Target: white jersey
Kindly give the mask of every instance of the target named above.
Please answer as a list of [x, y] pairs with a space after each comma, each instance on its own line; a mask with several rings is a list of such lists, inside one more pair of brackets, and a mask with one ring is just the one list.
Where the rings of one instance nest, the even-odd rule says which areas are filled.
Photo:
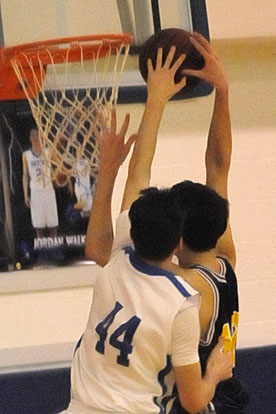
[[85, 188], [89, 188], [91, 187], [90, 182], [90, 175], [88, 159], [87, 161], [85, 158], [80, 158], [82, 159], [78, 160], [74, 174], [76, 181], [76, 185], [81, 186]]
[[84, 211], [90, 211], [92, 206], [92, 189], [90, 181], [90, 174], [88, 161], [84, 158], [83, 158], [78, 161], [75, 173], [74, 172], [75, 179], [75, 183], [74, 187], [75, 193], [76, 196], [78, 201], [85, 201], [86, 203], [84, 207], [83, 208]]
[[154, 266], [148, 264], [139, 258], [131, 247], [127, 247], [123, 250], [116, 247], [121, 244], [124, 237], [120, 232], [127, 233], [128, 219], [125, 213], [119, 219], [120, 226], [117, 230], [115, 244], [116, 248], [110, 261], [103, 269], [99, 268], [99, 273], [94, 288], [92, 305], [87, 326], [80, 345], [75, 353], [71, 373], [72, 399], [67, 413], [144, 413], [162, 413], [169, 412], [175, 395], [175, 384], [171, 366], [190, 365], [199, 361], [197, 349], [200, 334], [198, 313], [199, 301], [199, 294], [180, 277]]
[[58, 215], [55, 191], [51, 179], [50, 167], [45, 172], [45, 162], [41, 154], [37, 155], [31, 149], [24, 152], [28, 167], [28, 171], [30, 179], [30, 196], [31, 218], [32, 224], [34, 228], [57, 227], [58, 225]]
[[45, 162], [41, 154], [37, 155], [31, 149], [24, 152], [27, 162], [28, 166], [28, 170], [30, 178], [30, 190], [41, 190], [46, 188], [49, 189], [54, 189], [51, 180], [50, 169], [47, 171], [45, 171], [44, 164]]

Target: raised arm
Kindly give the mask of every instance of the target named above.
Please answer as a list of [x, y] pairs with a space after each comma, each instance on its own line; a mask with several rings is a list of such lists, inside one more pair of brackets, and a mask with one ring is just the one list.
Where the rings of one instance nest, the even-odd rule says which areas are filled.
[[129, 209], [133, 201], [137, 199], [141, 190], [148, 187], [150, 182], [151, 170], [152, 163], [156, 147], [157, 136], [163, 113], [165, 106], [169, 99], [183, 88], [186, 84], [186, 80], [185, 76], [177, 85], [174, 81], [174, 77], [177, 70], [185, 59], [185, 55], [180, 56], [172, 66], [172, 63], [175, 51], [175, 47], [173, 46], [167, 56], [162, 66], [162, 49], [158, 50], [155, 68], [154, 69], [151, 60], [148, 61], [148, 70], [147, 89], [148, 93], [147, 100], [134, 149], [129, 165], [128, 176], [125, 188], [121, 209], [121, 211]]
[[87, 230], [85, 246], [85, 256], [90, 259], [103, 266], [109, 261], [113, 240], [111, 205], [113, 190], [115, 181], [119, 168], [124, 161], [136, 137], [132, 135], [125, 144], [125, 136], [128, 128], [130, 116], [127, 113], [120, 131], [116, 133], [117, 128], [116, 115], [115, 110], [112, 110], [110, 126], [107, 125], [105, 120], [101, 117], [102, 130], [97, 135], [97, 139], [99, 143], [100, 153], [100, 162], [99, 169], [93, 201], [92, 207]]
[[[215, 190], [223, 197], [228, 198], [228, 178], [230, 166], [232, 149], [232, 136], [229, 103], [229, 92], [227, 76], [221, 63], [215, 53], [210, 43], [200, 34], [194, 33], [190, 40], [205, 59], [205, 67], [199, 71], [187, 70], [183, 71], [184, 74], [196, 76], [208, 82], [214, 86], [215, 94], [214, 107], [209, 132], [205, 157], [206, 173], [206, 184]], [[234, 268], [235, 267], [236, 259], [235, 247], [233, 242], [229, 219], [227, 229], [219, 240], [217, 246], [217, 252], [227, 257]]]
[[[157, 134], [161, 120], [164, 108], [169, 98], [185, 87], [186, 81], [185, 77], [180, 83], [175, 84], [174, 80], [174, 76], [184, 59], [184, 55], [178, 58], [172, 67], [170, 67], [176, 49], [173, 46], [162, 67], [162, 49], [159, 50], [155, 70], [149, 60], [148, 66], [149, 70], [147, 87], [148, 89], [148, 96], [145, 111], [139, 129], [132, 156], [130, 161], [128, 175], [122, 203], [122, 210], [129, 209], [132, 203], [139, 195], [141, 189], [148, 187], [150, 178], [152, 160], [155, 152]], [[112, 223], [111, 216], [111, 201], [114, 183], [119, 167], [117, 158], [116, 158], [115, 168], [110, 168], [111, 163], [109, 157], [114, 159], [115, 153], [111, 145], [105, 145], [108, 139], [103, 139], [107, 135], [119, 154], [121, 150], [122, 138], [126, 132], [128, 124], [127, 117], [120, 133], [116, 136], [121, 145], [109, 138], [116, 133], [116, 118], [114, 114], [110, 129], [105, 127], [103, 131], [102, 143], [104, 150], [100, 150], [101, 157], [100, 164], [100, 168], [93, 200], [92, 208], [87, 231], [85, 253], [88, 258], [103, 266], [107, 263], [110, 257], [113, 239]], [[130, 145], [135, 140], [130, 138]]]

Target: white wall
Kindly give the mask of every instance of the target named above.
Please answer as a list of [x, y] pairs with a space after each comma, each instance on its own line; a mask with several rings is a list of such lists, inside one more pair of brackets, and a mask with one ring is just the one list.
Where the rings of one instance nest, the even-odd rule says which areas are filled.
[[[229, 76], [233, 130], [233, 155], [230, 179], [231, 220], [238, 258], [237, 269], [240, 293], [241, 320], [238, 347], [251, 347], [276, 343], [276, 306], [275, 302], [276, 280], [275, 276], [276, 262], [276, 144], [276, 111], [275, 107], [276, 93], [276, 38], [263, 40], [214, 41], [214, 45], [225, 64]], [[70, 360], [74, 346], [85, 326], [91, 301], [94, 266], [48, 269], [0, 274], [0, 331], [0, 367], [15, 365]], [[153, 170], [152, 185], [170, 185], [184, 178], [204, 182], [204, 155], [207, 133], [212, 110], [213, 95], [207, 97], [169, 103], [163, 118]], [[208, 1], [210, 28], [220, 37], [224, 37], [220, 30], [226, 29], [226, 24], [220, 24], [220, 17], [227, 13], [230, 4], [242, 6], [240, 1]], [[143, 104], [119, 105], [120, 120], [127, 110], [131, 113], [130, 133], [136, 130], [143, 111]], [[116, 184], [112, 215], [117, 216], [128, 165], [123, 165]], [[56, 280], [57, 289], [50, 289], [46, 281]], [[21, 291], [11, 292], [15, 279]], [[41, 283], [36, 284], [38, 280], [45, 281], [43, 290], [29, 290], [40, 289]], [[261, 2], [248, 1], [256, 6]], [[244, 16], [245, 24], [248, 17]]]
[[206, 0], [207, 9], [209, 17], [209, 22], [211, 22], [210, 31], [213, 39], [242, 38], [255, 37], [276, 36], [276, 27], [275, 23], [276, 15], [276, 5], [274, 0]]

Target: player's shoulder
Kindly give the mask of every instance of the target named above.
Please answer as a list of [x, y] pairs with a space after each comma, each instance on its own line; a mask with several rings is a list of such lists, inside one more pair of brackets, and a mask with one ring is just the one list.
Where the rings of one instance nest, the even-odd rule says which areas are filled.
[[125, 267], [129, 261], [129, 256], [130, 254], [133, 250], [132, 246], [128, 245], [130, 246], [124, 245], [126, 246], [118, 246], [114, 249], [112, 249], [112, 253], [110, 258], [108, 262], [104, 267], [105, 268], [111, 268], [115, 266], [118, 267]]
[[31, 153], [32, 152], [31, 149], [28, 149], [26, 150], [22, 153], [23, 158], [24, 157], [25, 157]]
[[211, 293], [211, 290], [210, 285], [206, 280], [199, 272], [194, 269], [185, 269], [185, 273], [186, 274], [182, 273], [181, 277], [184, 277], [185, 280], [193, 289], [201, 294]]
[[116, 221], [117, 226], [119, 226], [125, 224], [126, 222], [130, 223], [129, 215], [129, 211], [127, 208], [126, 210], [122, 210], [119, 214]]
[[191, 298], [200, 295], [200, 292], [195, 284], [191, 283], [192, 279], [192, 276], [190, 280], [188, 277], [189, 274], [191, 277], [193, 272], [188, 271], [190, 270], [185, 269], [185, 276], [187, 273], [187, 278], [182, 276], [184, 275], [183, 274], [173, 273], [169, 273], [169, 277], [168, 278], [185, 298]]
[[236, 278], [236, 274], [235, 269], [232, 264], [228, 257], [227, 257], [223, 255], [216, 255], [217, 259], [219, 262], [221, 266], [222, 270], [221, 272], [225, 275], [226, 279], [228, 277]]
[[[174, 282], [174, 283], [178, 290], [181, 295], [181, 299], [178, 294], [178, 298], [180, 304], [181, 302], [181, 307], [182, 311], [185, 307], [188, 307], [195, 306], [198, 310], [200, 306], [201, 297], [202, 293], [194, 286], [184, 279], [183, 278], [183, 277], [176, 274], [177, 275], [173, 275], [179, 284], [178, 286], [178, 284]], [[176, 300], [176, 306], [177, 304], [178, 300], [177, 302]]]
[[31, 155], [31, 150], [29, 149], [25, 151], [22, 154], [22, 161], [24, 166], [28, 166], [30, 164], [32, 153]]
[[133, 245], [130, 234], [130, 222], [128, 214], [128, 210], [123, 210], [117, 218], [116, 222], [115, 231], [115, 236], [113, 241], [112, 252], [112, 256], [119, 250], [120, 250], [128, 246], [133, 246]]
[[218, 253], [216, 255], [217, 261], [218, 259], [221, 263], [222, 262], [230, 268], [230, 267], [234, 270], [232, 265], [231, 262], [230, 258], [227, 255]]

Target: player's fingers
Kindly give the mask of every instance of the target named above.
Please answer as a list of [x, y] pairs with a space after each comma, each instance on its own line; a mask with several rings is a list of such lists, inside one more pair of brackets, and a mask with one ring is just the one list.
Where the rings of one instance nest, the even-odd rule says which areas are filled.
[[176, 48], [173, 44], [170, 49], [168, 54], [167, 55], [165, 62], [163, 66], [165, 69], [169, 69], [175, 53]]
[[99, 116], [98, 123], [92, 126], [92, 130], [93, 134], [99, 145], [100, 147], [101, 143], [100, 142], [104, 133], [104, 129], [105, 129], [103, 117], [101, 114]]
[[196, 39], [197, 42], [203, 46], [208, 53], [211, 53], [213, 49], [209, 41], [201, 34], [197, 32], [194, 32], [191, 37], [191, 39]]
[[224, 349], [225, 339], [223, 336], [220, 336], [218, 342], [216, 346], [217, 350], [220, 354], [223, 354], [224, 353]]
[[149, 57], [147, 60], [147, 63], [148, 73], [153, 71], [153, 66], [152, 61]]
[[187, 82], [187, 80], [185, 76], [181, 79], [181, 81], [177, 83], [177, 91], [179, 91], [185, 87]]
[[205, 47], [200, 44], [192, 35], [190, 38], [190, 41], [201, 55], [204, 59], [205, 58], [207, 57], [209, 52], [207, 51]]
[[127, 131], [129, 124], [130, 119], [130, 115], [128, 112], [125, 117], [124, 121], [120, 130], [119, 135], [120, 137], [124, 137]]
[[173, 65], [172, 68], [173, 70], [177, 71], [178, 67], [179, 68], [186, 58], [186, 54], [181, 54], [177, 59]]
[[136, 141], [137, 137], [137, 134], [134, 134], [130, 136], [127, 141], [125, 145], [125, 157], [126, 157], [135, 141]]
[[100, 125], [96, 125], [92, 127], [92, 134], [93, 136], [96, 140], [99, 145], [100, 145], [100, 143], [101, 135], [103, 134], [102, 129]]
[[107, 124], [106, 119], [103, 112], [100, 112], [99, 117], [99, 128], [95, 128], [95, 132], [97, 136], [101, 133], [101, 134], [105, 134], [107, 130]]
[[115, 134], [116, 132], [117, 124], [117, 120], [116, 111], [114, 107], [113, 107], [111, 111], [111, 118], [110, 127], [110, 131]]
[[187, 76], [191, 76], [196, 77], [202, 79], [204, 78], [204, 75], [202, 70], [185, 69], [184, 68], [181, 72], [182, 75]]
[[156, 63], [156, 68], [154, 69], [160, 69], [162, 65], [163, 54], [163, 50], [162, 48], [158, 48]]

